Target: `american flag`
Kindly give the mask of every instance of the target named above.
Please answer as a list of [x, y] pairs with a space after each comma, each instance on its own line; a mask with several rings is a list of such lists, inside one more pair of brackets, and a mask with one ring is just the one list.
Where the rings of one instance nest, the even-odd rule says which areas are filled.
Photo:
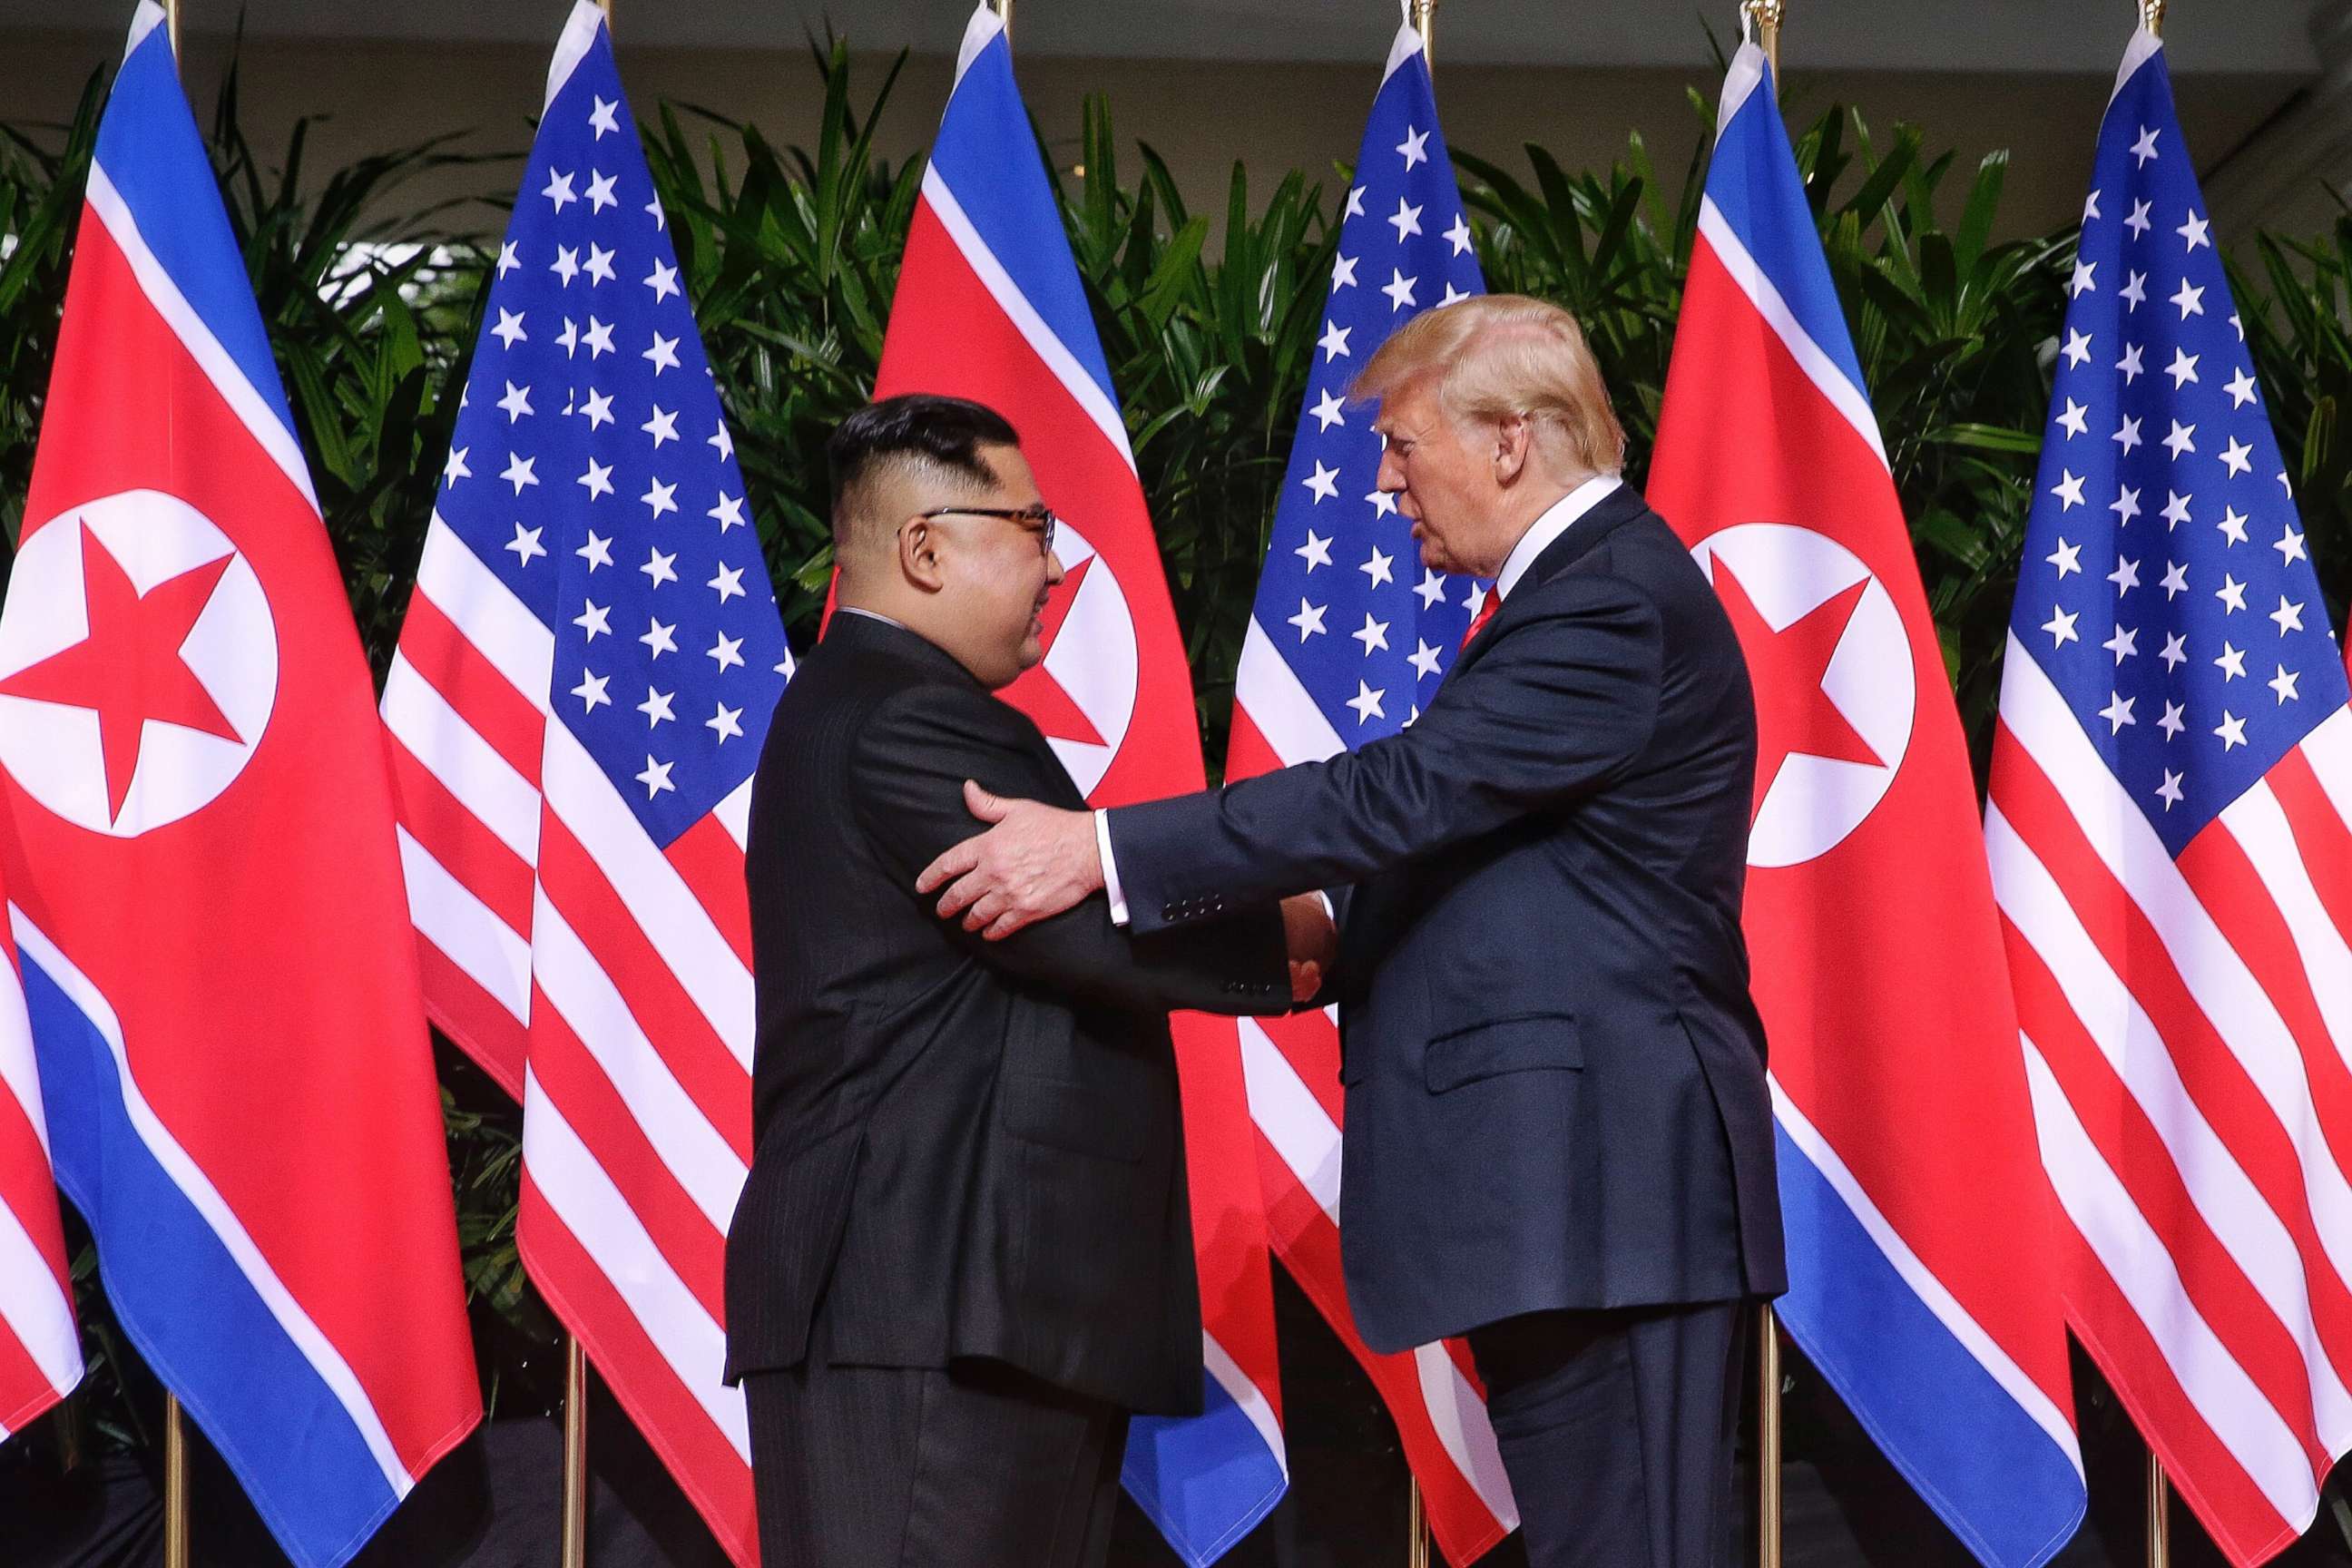
[[0, 1442], [5, 1442], [70, 1391], [82, 1369], [32, 1035], [14, 943], [0, 926]]
[[2255, 1563], [2281, 1550], [2313, 1521], [2328, 1466], [2352, 1444], [2352, 1194], [2346, 1157], [2352, 1142], [2352, 737], [2346, 677], [2178, 120], [2159, 42], [2142, 29], [2127, 49], [2099, 136], [2008, 647], [1986, 826], [2043, 1161], [2063, 1215], [2069, 1316], [2188, 1501], [2233, 1563]]
[[751, 1157], [749, 1073], [754, 1016], [742, 851], [752, 769], [791, 662], [729, 434], [597, 5], [580, 0], [556, 48], [542, 121], [498, 265], [412, 603], [383, 696], [402, 803], [402, 846], [434, 1018], [525, 1104], [521, 1251], [529, 1271], [735, 1561], [756, 1556], [746, 1425], [740, 1394], [723, 1386], [722, 1240]]
[[[1394, 329], [1422, 310], [1485, 291], [1469, 227], [1437, 121], [1431, 77], [1417, 32], [1400, 28], [1370, 114], [1347, 200], [1325, 321], [1237, 676], [1229, 776], [1238, 778], [1331, 755], [1399, 731], [1434, 692], [1487, 586], [1421, 568], [1409, 521], [1374, 484], [1381, 447], [1368, 408], [1348, 405], [1348, 384]], [[1353, 1329], [1339, 1250], [1341, 1100], [1336, 1022], [1327, 1012], [1243, 1022], [1240, 1037], [1274, 1247], [1374, 1381], [1393, 1415], [1442, 1550], [1456, 1564], [1472, 1561], [1517, 1526], [1516, 1511], [1465, 1347], [1454, 1342], [1384, 1357], [1370, 1352]]]

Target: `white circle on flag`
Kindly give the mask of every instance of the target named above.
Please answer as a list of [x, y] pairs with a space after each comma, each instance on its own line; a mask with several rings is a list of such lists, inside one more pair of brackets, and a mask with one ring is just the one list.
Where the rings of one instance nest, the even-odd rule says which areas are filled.
[[1099, 741], [1056, 732], [1051, 718], [1040, 718], [1050, 744], [1082, 793], [1089, 795], [1110, 768], [1131, 723], [1138, 697], [1139, 663], [1135, 621], [1115, 573], [1078, 528], [1064, 518], [1058, 520], [1054, 546], [1066, 576], [1079, 579], [1066, 613], [1036, 672], [1065, 693]]
[[[0, 765], [31, 798], [68, 822], [111, 837], [131, 838], [186, 817], [216, 799], [242, 772], [268, 726], [280, 671], [273, 618], [257, 574], [220, 528], [178, 497], [142, 489], [84, 503], [26, 532], [0, 617]], [[175, 660], [142, 685], [129, 672], [141, 662], [137, 637], [123, 626], [92, 626], [92, 603], [105, 603], [154, 637], [155, 616], [177, 637], [175, 646], [146, 648], [144, 661]], [[108, 587], [126, 581], [136, 605]], [[113, 724], [117, 745], [110, 757], [108, 724]]]
[[1753, 521], [1718, 531], [1692, 548], [1694, 556], [1713, 583], [1718, 560], [1727, 564], [1768, 626], [1778, 633], [1858, 584], [1866, 584], [1822, 676], [1821, 691], [1882, 762], [1875, 764], [1790, 751], [1758, 808], [1748, 834], [1748, 865], [1764, 868], [1796, 866], [1827, 852], [1857, 829], [1884, 798], [1899, 771], [1912, 734], [1917, 697], [1916, 679], [1907, 631], [1890, 595], [1858, 556], [1822, 532], [1792, 524]]

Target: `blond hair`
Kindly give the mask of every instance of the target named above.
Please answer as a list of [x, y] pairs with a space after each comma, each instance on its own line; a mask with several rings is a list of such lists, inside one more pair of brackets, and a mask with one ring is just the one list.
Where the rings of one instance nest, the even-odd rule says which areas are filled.
[[1435, 375], [1440, 405], [1456, 421], [1525, 418], [1539, 430], [1549, 427], [1559, 433], [1578, 467], [1594, 474], [1622, 470], [1625, 439], [1591, 348], [1575, 316], [1557, 305], [1523, 295], [1489, 295], [1465, 300], [1419, 314], [1391, 335], [1352, 382], [1350, 400], [1371, 401], [1425, 376]]

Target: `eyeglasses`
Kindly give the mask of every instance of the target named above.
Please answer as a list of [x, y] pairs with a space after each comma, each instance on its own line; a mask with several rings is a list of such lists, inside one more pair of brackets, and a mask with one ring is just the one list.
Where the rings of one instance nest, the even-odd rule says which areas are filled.
[[1048, 507], [1039, 506], [1017, 509], [964, 506], [947, 506], [931, 509], [916, 514], [919, 519], [929, 520], [952, 515], [985, 517], [1012, 521], [1038, 535], [1040, 553], [1050, 556], [1059, 519]]

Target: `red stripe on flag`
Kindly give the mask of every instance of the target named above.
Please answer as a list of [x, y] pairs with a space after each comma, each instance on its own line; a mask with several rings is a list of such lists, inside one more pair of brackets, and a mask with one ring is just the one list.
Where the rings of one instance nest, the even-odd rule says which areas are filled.
[[1318, 1009], [1305, 1013], [1256, 1019], [1264, 1034], [1289, 1063], [1294, 1072], [1336, 1126], [1343, 1125], [1344, 1090], [1339, 1082], [1340, 1047], [1338, 1028], [1327, 1014]]
[[526, 1168], [522, 1178], [519, 1246], [532, 1279], [557, 1315], [580, 1340], [602, 1376], [731, 1559], [742, 1568], [757, 1568], [757, 1538], [750, 1468], [645, 1331], [624, 1300], [548, 1205]]
[[2324, 1019], [2286, 920], [2242, 847], [2223, 819], [2217, 818], [2197, 835], [2176, 859], [2188, 883], [2278, 1012], [2299, 1049], [2320, 1135], [2339, 1168], [2352, 1169], [2345, 1142], [2352, 1139], [2352, 1080]]
[[525, 936], [530, 931], [534, 878], [530, 866], [508, 847], [387, 729], [384, 738], [394, 773], [400, 824], [446, 870], [511, 929]]
[[633, 1017], [688, 1096], [747, 1165], [751, 1156], [751, 1111], [746, 1069], [722, 1041], [593, 860], [553, 812], [542, 821], [540, 874], [545, 892], [620, 993]]
[[30, 1121], [14, 1095], [0, 1089], [0, 1202], [5, 1202], [43, 1257], [59, 1289], [70, 1298], [71, 1287], [66, 1266], [51, 1164]]
[[2062, 1223], [2061, 1233], [2067, 1258], [2065, 1292], [2075, 1333], [2104, 1371], [2139, 1433], [2147, 1436], [2170, 1480], [2233, 1563], [2254, 1563], [2292, 1543], [2297, 1532], [2283, 1519], [2188, 1397], [2136, 1310], [2079, 1234]]
[[2317, 1239], [2305, 1192], [2299, 1155], [2256, 1087], [2191, 995], [2155, 931], [2084, 837], [2038, 765], [2003, 726], [1997, 743], [2015, 748], [2012, 765], [1996, 773], [1991, 800], [2049, 870], [2108, 964], [2125, 982], [2149, 1019], [2157, 1022], [2186, 1091], [2293, 1238], [2309, 1285], [2313, 1310], [2326, 1341], [2338, 1343], [2352, 1322], [2352, 1299]]
[[1356, 1331], [1347, 1302], [1338, 1230], [1313, 1198], [1297, 1183], [1278, 1152], [1261, 1136], [1258, 1141], [1260, 1166], [1268, 1197], [1269, 1223], [1276, 1251], [1294, 1278], [1374, 1384], [1395, 1423], [1409, 1468], [1423, 1490], [1433, 1533], [1450, 1563], [1470, 1563], [1509, 1533], [1454, 1462], [1439, 1437], [1422, 1389], [1417, 1363], [1410, 1353], [1381, 1354], [1371, 1352]]
[[744, 868], [745, 853], [714, 814], [703, 816], [665, 849], [665, 854], [746, 968], [752, 964], [750, 921]]
[[538, 706], [491, 663], [425, 593], [413, 594], [397, 647], [412, 667], [443, 697], [511, 767], [535, 785], [540, 782], [545, 721]]
[[724, 1321], [723, 1233], [714, 1226], [646, 1137], [628, 1103], [545, 994], [534, 987], [530, 1071], [565, 1121], [605, 1173], [667, 1262], [715, 1321]]
[[425, 1012], [432, 1024], [463, 1050], [514, 1100], [521, 1100], [529, 1046], [526, 1027], [439, 948], [420, 933], [416, 942]]
[[2303, 864], [2329, 918], [2347, 942], [2352, 942], [2352, 831], [2324, 790], [2305, 753], [2300, 747], [2289, 751], [2269, 775], [2269, 783], [2287, 819]]
[[5, 1322], [0, 1320], [0, 1436], [13, 1435], [55, 1404], [59, 1397], [45, 1373]]
[[2010, 966], [2022, 1027], [2044, 1058], [2091, 1140], [2148, 1225], [2160, 1237], [2191, 1301], [2320, 1467], [2326, 1461], [2317, 1441], [2308, 1372], [2294, 1339], [2207, 1223], [2161, 1136], [2076, 1016], [2042, 957], [2013, 925], [2004, 922]]
[[1237, 692], [1232, 717], [1225, 774], [1227, 781], [1235, 781], [1278, 770], [1285, 764], [1247, 712], [1247, 692]]

